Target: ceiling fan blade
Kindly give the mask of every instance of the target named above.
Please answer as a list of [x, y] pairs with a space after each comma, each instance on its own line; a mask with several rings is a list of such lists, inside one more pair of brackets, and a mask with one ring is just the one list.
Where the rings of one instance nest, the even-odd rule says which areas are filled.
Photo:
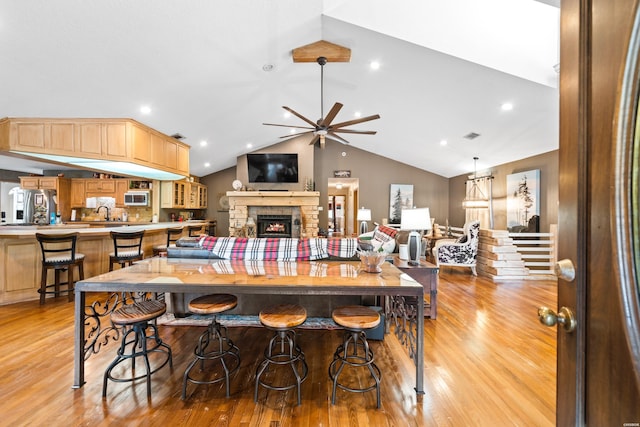
[[340, 123], [332, 125], [331, 128], [334, 129], [346, 126], [348, 126], [373, 120], [378, 119], [381, 117], [377, 114], [375, 115], [369, 116]]
[[313, 130], [316, 128], [301, 126], [296, 126], [279, 124], [265, 123], [262, 124], [264, 125], [275, 126], [291, 128], [300, 129], [309, 129]]
[[343, 104], [336, 102], [325, 118], [323, 119], [319, 125], [328, 127], [337, 115], [343, 106]]
[[317, 125], [316, 123], [303, 116], [292, 109], [286, 106], [283, 106], [284, 109], [288, 111], [292, 114], [301, 119], [315, 128]]
[[355, 130], [343, 129], [337, 128], [339, 129], [332, 129], [332, 132], [338, 133], [337, 132], [343, 133], [358, 134], [376, 135], [377, 131], [363, 131]]
[[344, 144], [350, 144], [348, 143], [350, 142], [343, 138], [338, 135], [331, 132], [328, 132], [325, 137]]
[[289, 138], [296, 137], [302, 135], [309, 134], [313, 132], [313, 130], [310, 130], [310, 131], [295, 133], [290, 134], [279, 137], [280, 138]]
[[320, 140], [320, 135], [315, 135], [313, 139], [310, 141], [309, 145], [313, 145]]

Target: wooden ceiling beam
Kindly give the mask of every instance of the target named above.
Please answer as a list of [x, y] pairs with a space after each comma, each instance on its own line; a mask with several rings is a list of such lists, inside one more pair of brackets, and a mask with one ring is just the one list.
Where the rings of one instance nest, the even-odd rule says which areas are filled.
[[328, 63], [339, 62], [350, 62], [351, 53], [351, 49], [335, 44], [322, 40], [296, 48], [292, 50], [293, 62], [316, 62], [318, 57], [325, 56]]

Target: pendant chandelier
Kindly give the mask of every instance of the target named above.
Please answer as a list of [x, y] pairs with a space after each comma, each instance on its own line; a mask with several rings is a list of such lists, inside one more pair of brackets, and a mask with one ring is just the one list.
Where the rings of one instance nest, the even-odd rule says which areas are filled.
[[474, 157], [474, 174], [472, 179], [468, 179], [465, 183], [465, 190], [470, 182], [472, 187], [466, 192], [466, 196], [462, 204], [464, 209], [480, 209], [489, 208], [489, 200], [484, 194], [481, 190], [478, 185], [478, 180], [485, 178], [485, 177], [478, 178], [477, 176], [476, 163], [479, 157]]

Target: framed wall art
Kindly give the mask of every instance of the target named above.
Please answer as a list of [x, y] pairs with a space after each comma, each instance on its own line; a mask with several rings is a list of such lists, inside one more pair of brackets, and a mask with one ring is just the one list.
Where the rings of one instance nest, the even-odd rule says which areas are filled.
[[389, 223], [394, 224], [400, 224], [401, 220], [401, 213], [402, 209], [409, 209], [413, 207], [413, 184], [390, 184], [390, 200]]
[[540, 215], [540, 170], [537, 169], [518, 173], [507, 175], [507, 228], [511, 229], [518, 226], [526, 226], [533, 215]]

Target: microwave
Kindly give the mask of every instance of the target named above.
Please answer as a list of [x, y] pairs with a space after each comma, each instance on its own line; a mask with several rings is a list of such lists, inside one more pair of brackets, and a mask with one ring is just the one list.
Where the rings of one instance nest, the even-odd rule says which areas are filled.
[[149, 206], [150, 202], [150, 193], [147, 191], [129, 191], [124, 194], [124, 204], [127, 206]]

